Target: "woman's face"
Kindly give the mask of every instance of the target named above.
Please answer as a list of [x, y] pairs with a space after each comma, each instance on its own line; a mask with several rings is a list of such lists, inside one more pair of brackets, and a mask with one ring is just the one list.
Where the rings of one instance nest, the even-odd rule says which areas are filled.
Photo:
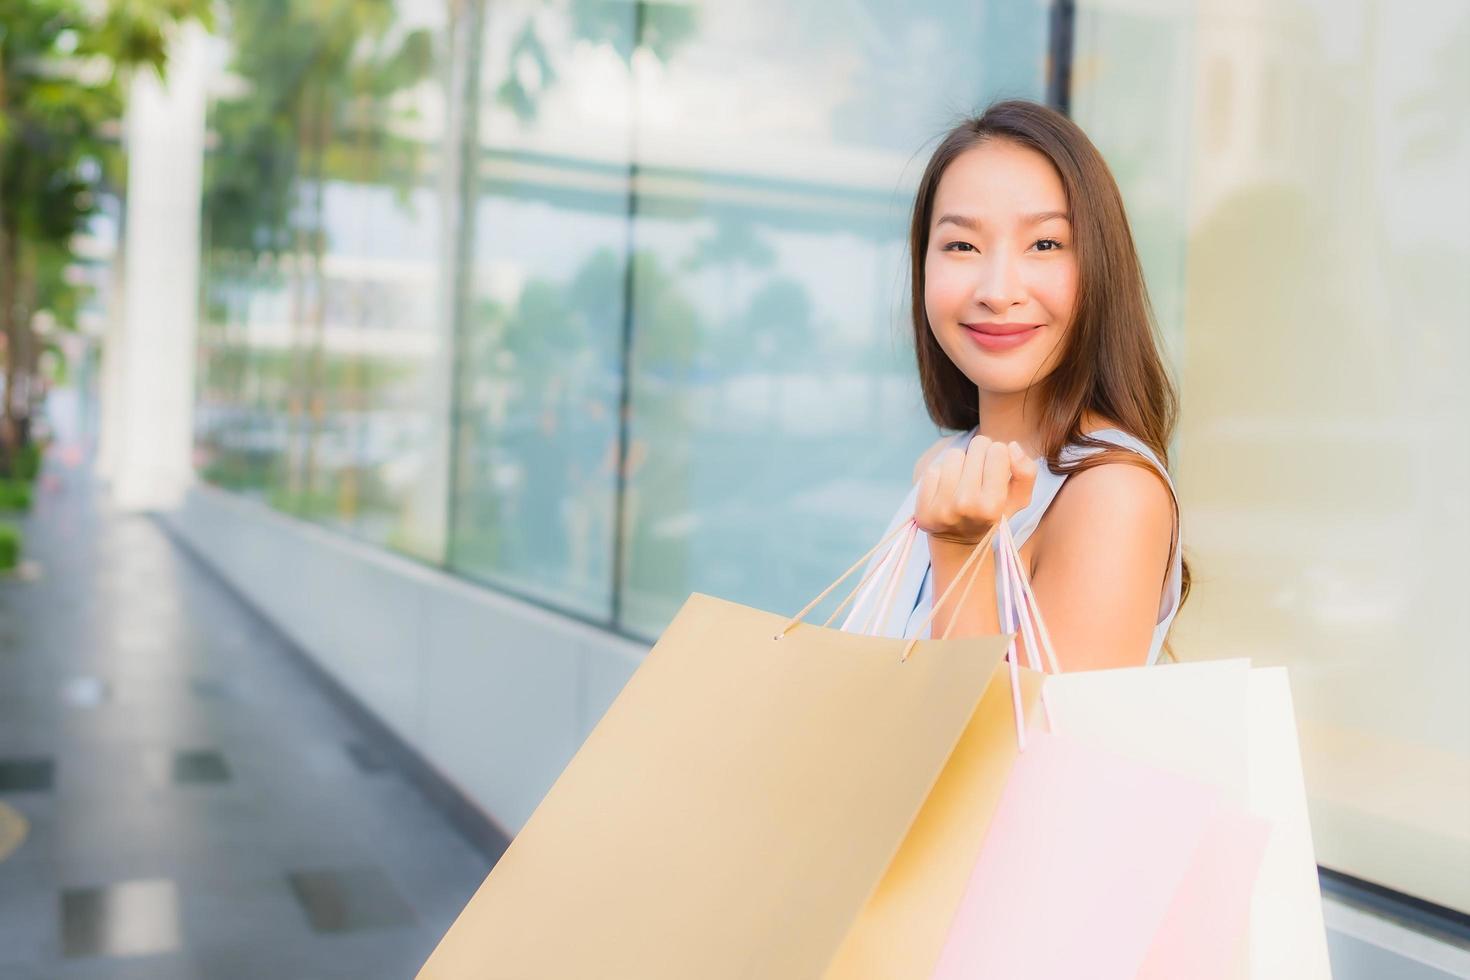
[[1077, 265], [1064, 187], [1051, 162], [1039, 152], [1004, 140], [992, 140], [959, 154], [946, 169], [939, 182], [930, 219], [928, 249], [925, 258], [925, 308], [932, 333], [955, 365], [984, 393], [1019, 393], [1046, 377], [1057, 364], [1074, 312], [1077, 286]]

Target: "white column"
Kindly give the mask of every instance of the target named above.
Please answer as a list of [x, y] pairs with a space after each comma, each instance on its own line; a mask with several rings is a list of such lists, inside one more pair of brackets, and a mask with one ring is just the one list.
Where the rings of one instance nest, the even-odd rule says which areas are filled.
[[472, 250], [477, 202], [474, 173], [466, 173], [466, 142], [470, 161], [478, 159], [479, 62], [484, 34], [484, 0], [460, 0], [452, 6], [449, 56], [440, 76], [444, 81], [442, 153], [439, 171], [436, 312], [433, 322], [433, 352], [418, 396], [428, 425], [423, 464], [406, 505], [407, 547], [418, 556], [435, 562], [447, 559], [453, 462], [457, 343], [456, 322], [461, 315], [460, 304], [473, 255], [461, 255]]
[[97, 443], [94, 464], [95, 473], [104, 480], [111, 481], [117, 472], [120, 452], [119, 444], [124, 427], [122, 423], [122, 400], [121, 357], [113, 354], [122, 350], [125, 336], [123, 312], [123, 290], [125, 278], [123, 257], [120, 242], [116, 248], [106, 287], [106, 319], [99, 337], [99, 346]]
[[199, 304], [200, 222], [205, 124], [206, 41], [202, 30], [192, 24], [176, 36], [163, 82], [150, 70], [138, 70], [131, 84], [126, 125], [128, 173], [120, 320], [107, 334], [103, 418], [105, 475], [110, 478], [114, 503], [125, 509], [166, 509], [175, 505], [193, 478], [191, 462], [196, 324]]

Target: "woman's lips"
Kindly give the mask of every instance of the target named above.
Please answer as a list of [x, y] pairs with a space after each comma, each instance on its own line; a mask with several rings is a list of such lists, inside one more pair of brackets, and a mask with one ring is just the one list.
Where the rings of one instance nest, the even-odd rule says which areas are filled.
[[1011, 324], [960, 324], [981, 348], [992, 351], [1000, 351], [1014, 349], [1026, 343], [1038, 333], [1041, 325]]

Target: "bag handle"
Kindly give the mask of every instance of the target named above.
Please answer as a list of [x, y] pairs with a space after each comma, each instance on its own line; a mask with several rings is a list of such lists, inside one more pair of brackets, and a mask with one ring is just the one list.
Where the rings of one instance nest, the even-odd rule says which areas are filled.
[[[1019, 751], [1025, 751], [1026, 743], [1017, 664], [1018, 656], [1015, 640], [1018, 628], [1024, 638], [1028, 661], [1032, 669], [1044, 673], [1061, 673], [1053, 646], [1030, 584], [1030, 580], [1007, 523], [1001, 530], [998, 565], [1003, 568], [1001, 606], [1002, 628], [1011, 633], [1012, 641], [1007, 657], [1010, 667], [1014, 713]], [[1043, 687], [1041, 695], [1041, 707], [1048, 731], [1055, 731], [1056, 727]], [[1038, 646], [1045, 657], [1046, 667], [1038, 662]]]
[[[841, 624], [840, 629], [846, 632], [852, 626], [864, 604], [875, 589], [879, 587], [885, 575], [891, 571], [891, 564], [901, 552], [903, 537], [894, 542], [872, 569], [866, 572], [856, 587], [844, 599], [824, 623], [824, 627], [830, 627], [835, 619], [856, 598], [856, 603]], [[904, 538], [914, 533], [914, 529], [905, 527], [902, 531]]]
[[[923, 630], [928, 627], [958, 585], [963, 581], [966, 585], [959, 599], [959, 606], [967, 598], [975, 579], [979, 577], [980, 566], [976, 563], [977, 559], [983, 559], [991, 550], [990, 546], [997, 534], [997, 530], [1007, 522], [1003, 514], [1001, 519], [995, 522], [980, 541], [974, 547], [943, 594], [936, 600], [932, 601], [930, 611], [920, 623], [914, 637], [910, 638], [903, 651], [900, 661], [907, 661]], [[956, 621], [956, 617], [951, 617], [940, 639], [948, 639]]]
[[[1026, 745], [1024, 706], [1021, 698], [1016, 631], [1018, 624], [1024, 633], [1028, 658], [1033, 669], [1045, 672], [1036, 661], [1036, 640], [1031, 627], [1033, 618], [1045, 638], [1043, 642], [1054, 672], [1059, 672], [1045, 627], [1040, 623], [1039, 610], [1010, 532], [1009, 515], [1002, 514], [969, 555], [942, 596], [932, 603], [932, 608], [904, 649], [900, 662], [906, 662], [919, 637], [962, 580], [965, 584], [956, 606], [962, 607], [979, 575], [981, 565], [975, 562], [990, 550], [989, 544], [995, 539], [997, 577], [1001, 583], [1003, 603], [1001, 610], [1002, 629], [1011, 634], [1007, 660], [1018, 749], [1024, 752]], [[939, 639], [948, 640], [958, 618], [952, 615]], [[1043, 696], [1042, 707], [1048, 728], [1053, 727], [1051, 714]]]
[[[1030, 668], [1046, 674], [1047, 670], [1036, 658], [1039, 646], [1052, 673], [1061, 673], [1051, 640], [1009, 526], [1009, 515], [1002, 515], [972, 550], [943, 594], [930, 604], [932, 608], [904, 649], [899, 662], [906, 662], [925, 627], [929, 625], [963, 579], [964, 585], [957, 604], [962, 607], [979, 575], [981, 561], [995, 541], [997, 576], [1001, 584], [1001, 627], [1012, 635], [1007, 659], [1019, 750], [1025, 750], [1024, 710], [1021, 700], [1016, 636], [1018, 628], [1025, 641]], [[889, 546], [882, 559], [867, 572], [823, 625], [827, 627], [860, 592], [865, 598], [882, 578], [891, 558], [897, 555], [883, 603], [867, 623], [884, 621], [918, 528], [913, 516], [896, 527], [786, 623], [772, 639], [779, 640], [789, 633], [808, 613], [882, 548]], [[948, 640], [958, 617], [951, 617], [939, 639]], [[1043, 692], [1042, 707], [1049, 729], [1054, 726]], [[860, 599], [852, 615], [862, 606]], [[902, 541], [894, 541], [902, 533]]]
[[[888, 585], [882, 603], [875, 606], [860, 632], [870, 634], [882, 623], [886, 620], [918, 532], [917, 522], [911, 517], [907, 523], [907, 530], [900, 542], [896, 542], [885, 557], [883, 566], [886, 567], [890, 558], [894, 559], [891, 570], [888, 574]], [[864, 596], [858, 599], [849, 621], [862, 605]], [[883, 573], [881, 568], [874, 571], [880, 579]]]
[[[912, 517], [905, 522], [901, 523], [828, 586], [788, 621], [773, 638], [778, 640], [782, 638], [804, 619], [807, 614], [876, 553], [890, 543], [898, 534], [916, 526]], [[883, 560], [862, 578], [857, 588], [853, 590], [828, 620], [828, 625], [864, 586], [872, 576], [882, 569], [887, 560]]]
[[[896, 591], [898, 579], [917, 531], [917, 524], [912, 516], [895, 528], [785, 624], [773, 638], [779, 640], [792, 630], [816, 606], [882, 548], [890, 544], [901, 532], [905, 532], [905, 540], [893, 546], [875, 568], [870, 570], [827, 621], [827, 626], [865, 586], [869, 579], [879, 574], [887, 564], [887, 560], [901, 547], [900, 557], [891, 575], [882, 609], [877, 622], [882, 621]], [[933, 603], [929, 614], [920, 626], [920, 633], [962, 581], [967, 579], [960, 603], [967, 596], [976, 576], [968, 574], [977, 559], [985, 556], [1002, 520], [993, 526], [974, 547], [945, 593]], [[901, 661], [906, 662], [917, 640], [917, 636], [904, 647]], [[941, 639], [947, 639], [954, 622], [952, 618]]]
[[[870, 636], [878, 624], [885, 622], [915, 538], [918, 532], [916, 521], [912, 518], [906, 523], [907, 533], [902, 543], [895, 542], [878, 565], [867, 574], [857, 588], [853, 590], [823, 626], [828, 626], [855, 596], [859, 597], [853, 611], [841, 627], [846, 630], [876, 585], [876, 580], [864, 590], [863, 585], [871, 579], [880, 579], [884, 574], [890, 559], [897, 553], [898, 559], [890, 573], [889, 586], [882, 605], [874, 608], [859, 632]], [[962, 605], [970, 590], [968, 583], [958, 602]], [[947, 638], [952, 627], [948, 625], [943, 638]]]
[[[1002, 590], [1003, 620], [1008, 614], [1011, 625], [1004, 628], [1014, 633], [1019, 626], [1027, 647], [1027, 656], [1032, 668], [1044, 673], [1061, 673], [1052, 641], [1010, 528], [1002, 526], [1000, 538], [1001, 566], [1004, 576]], [[1037, 663], [1037, 650], [1045, 656], [1046, 667]]]

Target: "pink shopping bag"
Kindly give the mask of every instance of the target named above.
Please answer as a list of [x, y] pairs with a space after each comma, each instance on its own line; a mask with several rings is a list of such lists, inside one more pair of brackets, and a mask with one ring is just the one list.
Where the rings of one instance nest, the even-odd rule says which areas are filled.
[[1228, 804], [1218, 811], [1205, 833], [1137, 975], [1138, 980], [1219, 980], [1248, 975], [1247, 950], [1252, 891], [1261, 867], [1270, 830], [1269, 822]]
[[[988, 977], [1023, 978], [1223, 977], [1243, 959], [1238, 950], [1246, 935], [1251, 891], [1262, 858], [1268, 826], [1216, 786], [1061, 734], [1027, 734], [1017, 725], [1024, 749], [1014, 766], [933, 974], [935, 980]], [[1002, 526], [998, 558], [1004, 628], [1022, 635], [1034, 667], [1044, 658], [1055, 670], [1055, 656], [1012, 541]]]
[[1032, 733], [1013, 769], [933, 975], [934, 980], [982, 978], [1132, 978], [1137, 976], [1223, 804], [1217, 791], [1203, 784], [1099, 750], [1061, 735]]

